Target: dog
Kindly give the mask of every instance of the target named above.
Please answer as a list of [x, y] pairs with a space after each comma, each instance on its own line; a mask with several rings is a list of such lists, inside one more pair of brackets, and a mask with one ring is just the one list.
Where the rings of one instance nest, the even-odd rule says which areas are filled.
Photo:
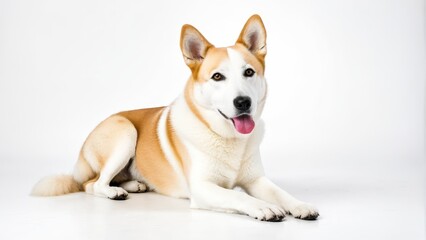
[[[184, 25], [181, 30], [180, 45], [184, 61], [192, 72], [182, 94], [170, 106], [120, 112], [109, 117], [98, 125], [88, 136], [82, 147], [72, 175], [60, 175], [47, 177], [39, 181], [33, 189], [32, 195], [41, 196], [54, 196], [80, 191], [115, 200], [125, 200], [130, 193], [151, 191], [178, 198], [189, 198], [191, 208], [243, 214], [262, 221], [282, 221], [287, 213], [297, 218], [314, 221], [319, 215], [317, 209], [311, 205], [298, 200], [283, 190], [266, 178], [262, 167], [259, 146], [263, 138], [264, 126], [261, 116], [267, 94], [267, 84], [264, 76], [267, 34], [262, 19], [257, 15], [253, 15], [246, 22], [234, 46], [217, 48], [213, 45], [192, 25]], [[235, 190], [239, 186], [243, 191]]]

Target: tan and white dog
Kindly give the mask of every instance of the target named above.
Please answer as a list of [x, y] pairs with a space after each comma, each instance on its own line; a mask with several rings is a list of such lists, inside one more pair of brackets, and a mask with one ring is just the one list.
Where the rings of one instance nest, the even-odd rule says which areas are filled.
[[[299, 201], [277, 186], [265, 177], [259, 151], [259, 145], [263, 137], [264, 127], [260, 117], [264, 106], [267, 93], [267, 87], [264, 75], [266, 48], [266, 31], [259, 15], [254, 15], [246, 22], [235, 45], [223, 48], [217, 48], [207, 41], [196, 28], [190, 25], [183, 25], [181, 33], [180, 45], [185, 62], [189, 67], [192, 73], [182, 94], [170, 106], [122, 112], [113, 115], [102, 122], [90, 133], [82, 148], [72, 175], [63, 175], [47, 177], [41, 180], [34, 188], [32, 194], [40, 196], [51, 196], [80, 191], [116, 200], [126, 199], [129, 193], [151, 191], [179, 198], [190, 198], [192, 208], [206, 209], [218, 211], [245, 214], [256, 219], [270, 221], [281, 221], [287, 212], [297, 218], [312, 220], [319, 216], [317, 210], [309, 204]], [[237, 186], [241, 187], [245, 192], [233, 190]]]

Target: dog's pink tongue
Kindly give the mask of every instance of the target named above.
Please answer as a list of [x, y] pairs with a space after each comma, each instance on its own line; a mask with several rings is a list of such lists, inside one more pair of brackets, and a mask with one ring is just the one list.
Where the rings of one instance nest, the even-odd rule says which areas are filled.
[[255, 122], [253, 120], [251, 116], [247, 115], [240, 115], [242, 116], [232, 118], [235, 127], [238, 132], [242, 134], [247, 134], [251, 133], [255, 126]]

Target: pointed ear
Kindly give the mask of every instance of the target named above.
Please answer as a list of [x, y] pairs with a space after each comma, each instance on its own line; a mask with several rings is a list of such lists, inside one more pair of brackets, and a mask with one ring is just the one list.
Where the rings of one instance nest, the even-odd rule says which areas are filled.
[[266, 30], [262, 21], [259, 15], [254, 15], [249, 18], [244, 26], [236, 43], [242, 44], [251, 52], [257, 57], [263, 60], [267, 52], [266, 47]]
[[190, 67], [193, 72], [202, 62], [206, 55], [207, 51], [210, 47], [213, 47], [197, 29], [190, 25], [186, 24], [182, 27], [181, 34], [180, 45], [183, 56], [186, 64]]

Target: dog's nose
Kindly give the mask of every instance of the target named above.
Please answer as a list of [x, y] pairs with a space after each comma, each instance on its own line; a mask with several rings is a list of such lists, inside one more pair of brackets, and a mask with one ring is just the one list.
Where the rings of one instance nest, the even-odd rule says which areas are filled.
[[240, 96], [236, 98], [235, 98], [233, 102], [236, 109], [237, 109], [241, 111], [246, 111], [250, 109], [251, 105], [251, 101], [250, 97], [244, 96]]

